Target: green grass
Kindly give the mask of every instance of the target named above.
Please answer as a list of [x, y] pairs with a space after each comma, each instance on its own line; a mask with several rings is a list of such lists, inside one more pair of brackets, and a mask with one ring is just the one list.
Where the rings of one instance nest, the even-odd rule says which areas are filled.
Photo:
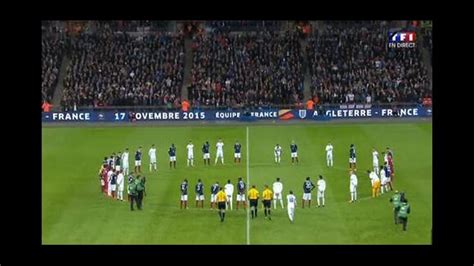
[[[144, 127], [70, 128], [42, 128], [42, 244], [247, 244], [310, 244], [430, 244], [432, 223], [432, 127], [430, 123], [384, 123], [380, 124], [327, 124], [305, 125], [249, 125], [249, 180], [261, 191], [264, 184], [272, 184], [277, 176], [282, 178], [285, 195], [291, 189], [296, 193], [298, 204], [294, 225], [289, 223], [286, 210], [278, 209], [272, 212], [272, 221], [263, 219], [263, 210], [259, 209], [259, 217], [249, 222], [250, 238], [247, 240], [247, 214], [242, 210], [227, 211], [225, 223], [220, 223], [217, 211], [209, 210], [210, 186], [216, 179], [222, 185], [230, 178], [235, 185], [238, 176], [246, 177], [247, 157], [246, 126]], [[144, 156], [143, 171], [147, 177], [147, 196], [144, 201], [144, 211], [130, 212], [128, 203], [115, 201], [105, 197], [100, 193], [97, 172], [103, 157], [113, 152], [122, 151], [126, 147], [130, 148], [130, 166], [133, 167], [133, 153], [139, 145], [144, 146], [145, 154], [152, 143], [158, 148], [158, 172], [148, 174], [148, 156]], [[365, 170], [371, 167], [371, 150], [374, 146], [381, 152], [389, 145], [394, 151], [396, 176], [395, 187], [406, 192], [412, 208], [407, 232], [402, 232], [400, 227], [393, 224], [389, 193], [375, 199], [370, 198], [371, 188]], [[318, 174], [325, 176], [327, 184], [325, 208], [314, 208], [315, 192], [312, 208], [300, 209], [304, 177], [310, 175], [315, 182]], [[349, 205], [348, 150], [350, 143], [356, 144], [359, 185], [358, 191], [360, 202]], [[203, 166], [200, 149], [205, 139], [211, 142], [211, 159], [213, 164], [215, 152], [215, 143], [220, 136], [224, 141], [225, 166]], [[190, 181], [189, 210], [179, 210], [179, 185], [185, 177]], [[205, 182], [205, 209], [195, 209], [194, 186], [199, 177]], [[195, 168], [186, 168], [186, 144], [191, 139], [195, 145]], [[329, 140], [334, 144], [334, 168], [326, 168], [324, 147]], [[299, 147], [300, 164], [292, 166], [289, 157], [289, 143], [294, 139]], [[233, 165], [233, 142], [238, 139], [243, 145], [242, 165]], [[177, 169], [169, 169], [167, 151], [171, 142], [177, 146]], [[273, 164], [273, 148], [276, 143], [282, 145], [284, 152], [281, 165]]]

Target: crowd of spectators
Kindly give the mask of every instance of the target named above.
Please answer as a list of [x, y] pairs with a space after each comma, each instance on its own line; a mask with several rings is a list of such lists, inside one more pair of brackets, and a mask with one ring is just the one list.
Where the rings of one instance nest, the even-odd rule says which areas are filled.
[[148, 35], [135, 37], [122, 33], [116, 33], [109, 27], [104, 27], [92, 34], [83, 34], [71, 39], [71, 46], [70, 63], [67, 68], [67, 72], [64, 82], [64, 94], [60, 104], [66, 109], [70, 109], [74, 106], [119, 106], [142, 105], [169, 105], [176, 104], [179, 100], [184, 73], [184, 37], [167, 33], [156, 33]]
[[220, 32], [213, 32], [198, 35], [193, 37], [193, 50], [192, 81], [189, 91], [189, 97], [194, 105], [217, 106], [226, 106], [235, 107], [244, 106], [253, 107], [257, 106], [261, 107], [278, 104], [290, 104], [303, 100], [303, 91], [302, 54], [300, 43], [295, 33], [266, 32], [236, 34]]
[[226, 32], [237, 32], [260, 31], [280, 31], [283, 25], [283, 21], [274, 21], [270, 20], [264, 21], [258, 20], [260, 21], [254, 20], [222, 20], [218, 21], [206, 21], [205, 26], [213, 31]]
[[41, 86], [42, 98], [44, 100], [51, 101], [57, 84], [58, 83], [59, 73], [61, 67], [62, 57], [65, 50], [65, 43], [64, 36], [58, 32], [54, 27], [48, 27], [43, 30], [41, 51], [42, 67], [42, 82]]
[[[377, 21], [339, 21], [325, 22], [324, 30], [312, 29], [310, 23], [299, 22], [299, 30], [281, 31], [283, 21], [193, 21], [183, 24], [179, 34], [156, 31], [157, 28], [167, 27], [168, 22], [152, 21], [97, 21], [84, 23], [83, 30], [71, 35], [62, 31], [60, 23], [42, 22], [42, 90], [43, 100], [51, 101], [57, 84], [63, 55], [67, 53], [69, 61], [63, 82], [64, 88], [61, 106], [66, 110], [73, 110], [75, 106], [156, 106], [179, 107], [181, 103], [181, 90], [184, 80], [185, 50], [185, 38], [192, 38], [191, 84], [188, 88], [188, 97], [192, 107], [206, 106], [213, 107], [239, 107], [302, 106], [304, 99], [304, 75], [306, 63], [310, 74], [310, 89], [316, 106], [320, 104], [422, 102], [431, 97], [430, 80], [419, 49], [427, 48], [431, 56], [432, 47], [431, 27], [419, 32], [424, 44], [413, 48], [397, 49], [388, 47], [387, 31], [401, 23], [397, 22]], [[151, 28], [150, 33], [133, 35], [124, 32], [145, 27]], [[306, 52], [301, 46], [307, 40]]]
[[421, 102], [424, 97], [431, 94], [426, 68], [423, 63], [419, 47], [404, 49], [398, 49], [388, 48], [387, 41], [387, 22], [361, 22], [354, 23], [343, 22], [337, 23], [329, 23], [326, 30], [321, 32], [316, 31], [310, 39], [307, 51], [310, 66], [311, 80], [310, 88], [316, 103], [379, 103], [406, 102]]

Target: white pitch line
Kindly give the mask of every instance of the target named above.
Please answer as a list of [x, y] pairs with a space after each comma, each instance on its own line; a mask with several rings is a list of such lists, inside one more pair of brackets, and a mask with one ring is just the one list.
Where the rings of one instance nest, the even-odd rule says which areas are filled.
[[[250, 185], [249, 180], [249, 156], [250, 152], [249, 151], [249, 128], [247, 125], [246, 130], [246, 165], [247, 187]], [[249, 218], [250, 212], [248, 205], [247, 207], [247, 229], [246, 231], [247, 245], [250, 245], [250, 226], [249, 221], [250, 223], [250, 216]]]

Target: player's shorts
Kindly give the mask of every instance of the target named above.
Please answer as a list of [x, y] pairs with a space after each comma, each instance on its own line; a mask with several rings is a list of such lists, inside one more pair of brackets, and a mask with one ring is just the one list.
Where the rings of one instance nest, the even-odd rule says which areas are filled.
[[387, 177], [382, 177], [381, 180], [381, 184], [382, 186], [387, 184]]
[[204, 153], [203, 155], [203, 159], [210, 159], [210, 154], [208, 153]]
[[270, 208], [271, 206], [271, 200], [263, 200], [263, 206], [266, 208]]
[[273, 198], [274, 199], [282, 199], [282, 193], [274, 193]]
[[256, 208], [258, 204], [258, 200], [256, 199], [250, 199], [249, 202], [250, 207], [254, 207]]
[[356, 192], [357, 186], [353, 185], [350, 185], [350, 191], [351, 193]]
[[109, 187], [111, 187], [111, 191], [116, 191], [116, 186], [117, 185], [113, 184]]
[[241, 153], [234, 153], [234, 158], [241, 158]]
[[193, 160], [194, 157], [193, 154], [188, 154], [188, 158], [189, 160]]
[[356, 163], [356, 158], [349, 158], [349, 163]]
[[176, 160], [176, 156], [170, 156], [170, 162], [175, 162]]
[[102, 187], [104, 187], [105, 186], [105, 182], [102, 178], [100, 181]]
[[296, 158], [297, 156], [297, 152], [292, 152], [291, 154], [291, 158]]
[[211, 194], [211, 200], [210, 198], [211, 203], [212, 203], [216, 202], [216, 194]]
[[225, 210], [226, 208], [226, 203], [224, 202], [218, 202], [218, 209], [221, 210]]
[[123, 185], [119, 185], [118, 187], [118, 191], [122, 191], [123, 193], [124, 189], [124, 186]]
[[123, 169], [128, 169], [129, 168], [129, 164], [127, 163], [123, 163], [122, 167], [123, 165]]
[[116, 165], [115, 168], [116, 171], [120, 171], [121, 170], [121, 166], [120, 165]]
[[375, 181], [372, 187], [375, 189], [381, 188], [380, 187], [380, 181]]
[[156, 163], [156, 157], [151, 157], [150, 159], [150, 163]]
[[373, 161], [373, 167], [378, 169], [379, 168], [379, 164], [378, 161]]
[[303, 196], [303, 200], [311, 200], [311, 193], [304, 193]]
[[328, 153], [327, 155], [327, 159], [332, 160], [333, 156], [332, 153]]
[[141, 166], [141, 160], [135, 160], [135, 166]]
[[227, 195], [226, 193], [227, 202], [228, 201], [232, 201], [232, 197], [233, 199], [232, 194]]
[[217, 151], [216, 156], [217, 157], [223, 157], [223, 151]]
[[181, 195], [181, 201], [187, 201], [188, 199], [188, 195]]
[[317, 194], [319, 198], [324, 197], [324, 193], [325, 191], [318, 190], [318, 194]]
[[196, 195], [196, 200], [199, 201], [204, 200], [204, 195]]
[[245, 201], [245, 194], [237, 194], [237, 199], [235, 200], [240, 201]]

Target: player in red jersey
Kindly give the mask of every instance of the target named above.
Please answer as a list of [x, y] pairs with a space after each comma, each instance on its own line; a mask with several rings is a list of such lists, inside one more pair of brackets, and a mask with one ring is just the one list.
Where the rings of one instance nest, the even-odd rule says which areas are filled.
[[388, 153], [387, 159], [389, 167], [390, 167], [391, 176], [391, 180], [393, 183], [394, 177], [394, 170], [393, 161], [392, 154], [390, 153]]

